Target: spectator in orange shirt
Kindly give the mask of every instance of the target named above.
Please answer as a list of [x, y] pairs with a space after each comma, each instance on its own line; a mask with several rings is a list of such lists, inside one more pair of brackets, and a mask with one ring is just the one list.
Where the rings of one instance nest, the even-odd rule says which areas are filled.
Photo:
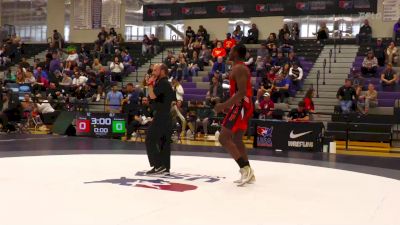
[[217, 45], [214, 49], [213, 48], [212, 55], [214, 59], [214, 62], [218, 57], [222, 56], [221, 57], [225, 58], [226, 56], [226, 51], [224, 47], [223, 49], [222, 43], [223, 42], [219, 41], [218, 40]]
[[224, 41], [223, 46], [225, 48], [226, 52], [229, 52], [231, 48], [232, 49], [236, 44], [236, 40], [232, 38], [231, 37], [231, 33], [227, 33], [226, 38]]

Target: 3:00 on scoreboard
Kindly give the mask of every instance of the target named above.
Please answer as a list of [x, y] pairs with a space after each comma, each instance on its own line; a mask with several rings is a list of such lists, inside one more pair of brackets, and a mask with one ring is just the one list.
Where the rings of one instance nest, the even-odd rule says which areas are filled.
[[93, 113], [87, 112], [89, 113], [81, 113], [77, 114], [76, 121], [76, 132], [77, 136], [99, 137], [110, 138], [117, 137], [121, 137], [125, 135], [126, 131], [126, 114], [102, 113]]

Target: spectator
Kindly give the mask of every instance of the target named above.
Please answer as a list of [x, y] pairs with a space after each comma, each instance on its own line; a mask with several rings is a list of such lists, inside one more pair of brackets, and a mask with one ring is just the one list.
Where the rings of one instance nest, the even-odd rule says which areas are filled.
[[198, 71], [203, 69], [199, 67], [202, 64], [198, 56], [198, 54], [195, 50], [193, 53], [192, 59], [191, 59], [189, 64], [188, 65], [188, 69], [190, 73], [191, 76], [198, 76]]
[[303, 75], [303, 71], [301, 67], [299, 67], [295, 62], [289, 70], [289, 74], [288, 74], [292, 82], [292, 83], [296, 88], [296, 90], [299, 90], [300, 88], [300, 82], [302, 81]]
[[224, 61], [223, 62], [223, 57], [221, 56], [220, 55], [217, 59], [217, 60], [213, 65], [211, 72], [211, 74], [213, 74], [217, 71], [218, 71], [223, 74], [226, 73], [226, 65]]
[[46, 114], [53, 113], [55, 111], [53, 107], [51, 105], [47, 99], [43, 98], [40, 97], [38, 103], [36, 103], [35, 107], [38, 113], [43, 114], [41, 115]]
[[[196, 124], [201, 124], [202, 128], [203, 128], [204, 136], [207, 137], [208, 133], [208, 126], [210, 118], [212, 118], [214, 115], [215, 114], [213, 109], [212, 108], [208, 106], [203, 106], [205, 107], [199, 108], [197, 109], [197, 113]], [[195, 125], [190, 125], [193, 126]]]
[[396, 83], [398, 78], [396, 71], [393, 69], [393, 65], [390, 63], [388, 63], [385, 70], [382, 72], [381, 77], [381, 82], [382, 86], [384, 89], [395, 90]]
[[285, 33], [282, 41], [281, 42], [280, 51], [282, 51], [284, 53], [288, 53], [292, 51], [293, 51], [293, 46], [294, 48], [292, 40], [290, 39], [290, 35], [286, 33]]
[[378, 65], [381, 67], [385, 65], [386, 50], [386, 46], [383, 43], [381, 38], [378, 38], [375, 46], [373, 46], [374, 51], [374, 55], [375, 55], [378, 61]]
[[257, 56], [256, 63], [255, 61], [256, 72], [256, 76], [259, 77], [260, 77], [266, 74], [266, 68], [265, 64], [266, 64], [265, 58], [260, 57], [262, 56]]
[[93, 60], [92, 69], [95, 73], [99, 73], [103, 66], [103, 64], [102, 66], [98, 58], [96, 58]]
[[395, 40], [398, 40], [400, 37], [400, 17], [395, 25], [394, 26], [394, 30], [393, 28]]
[[55, 43], [55, 45], [58, 49], [62, 49], [63, 47], [63, 43], [64, 41], [62, 36], [61, 33], [56, 30], [53, 30], [53, 43]]
[[232, 38], [231, 39], [231, 34], [229, 33], [227, 33], [226, 38], [224, 41], [223, 46], [225, 48], [226, 52], [229, 52], [231, 48], [232, 49], [236, 44], [236, 40]]
[[175, 57], [172, 57], [170, 62], [168, 66], [169, 76], [171, 78], [176, 79], [178, 75], [177, 72], [178, 68], [178, 64]]
[[130, 70], [133, 66], [133, 59], [130, 55], [128, 51], [126, 50], [127, 49], [123, 50], [121, 54], [122, 58], [122, 64], [123, 62], [125, 76], [126, 76], [130, 75], [127, 73], [131, 72]]
[[182, 86], [179, 81], [180, 80], [174, 79], [172, 81], [172, 88], [176, 95], [176, 100], [179, 101], [183, 101], [184, 90]]
[[249, 51], [247, 51], [245, 56], [244, 63], [250, 70], [251, 71], [255, 70], [254, 69], [255, 61], [253, 57], [252, 56]]
[[197, 34], [197, 36], [201, 38], [201, 40], [206, 42], [210, 41], [208, 39], [208, 34], [206, 29], [201, 25], [200, 24]]
[[75, 70], [74, 73], [74, 77], [75, 77], [72, 82], [72, 85], [76, 87], [83, 86], [85, 85], [88, 79], [87, 77], [82, 74], [79, 70]]
[[263, 96], [263, 99], [259, 105], [256, 105], [256, 110], [260, 111], [259, 112], [259, 119], [271, 119], [274, 108], [274, 102], [271, 100], [270, 95], [268, 92], [265, 92]]
[[202, 50], [201, 50], [199, 55], [200, 63], [201, 61], [202, 65], [200, 65], [200, 67], [207, 66], [211, 65], [212, 67], [212, 63], [211, 58], [212, 58], [210, 50], [209, 50], [205, 44], [202, 45]]
[[60, 71], [62, 70], [61, 66], [61, 62], [60, 60], [57, 52], [53, 52], [52, 56], [52, 60], [50, 61], [49, 72], [49, 80], [54, 82], [55, 78], [55, 71]]
[[128, 119], [127, 134], [127, 140], [132, 140], [133, 142], [135, 138], [136, 139], [137, 134], [136, 133], [138, 129], [142, 126], [145, 127], [149, 126], [153, 119], [153, 113], [154, 113], [150, 106], [148, 97], [143, 97], [141, 101], [141, 105], [138, 105], [133, 113], [134, 114], [129, 114], [130, 118]]
[[117, 57], [115, 57], [113, 63], [112, 61], [110, 65], [110, 69], [112, 76], [112, 81], [117, 81], [121, 82], [122, 80], [122, 73], [124, 69], [124, 66], [122, 62], [119, 62], [119, 58]]
[[22, 109], [24, 113], [25, 117], [29, 116], [27, 114], [33, 113], [32, 112], [34, 108], [34, 105], [30, 96], [30, 94], [24, 94], [24, 98], [22, 102], [21, 103]]
[[359, 33], [356, 37], [357, 42], [358, 44], [365, 43], [371, 43], [372, 35], [372, 29], [370, 25], [369, 26], [369, 22], [366, 18], [364, 21], [364, 23], [360, 28]]
[[256, 24], [253, 23], [251, 29], [248, 30], [248, 34], [247, 41], [248, 44], [257, 44], [258, 42], [259, 35], [259, 31], [256, 25]]
[[321, 43], [321, 41], [323, 41], [329, 38], [329, 29], [327, 27], [325, 22], [321, 22], [320, 25], [319, 29], [317, 33], [315, 33], [313, 34], [317, 36], [317, 43]]
[[34, 77], [32, 72], [28, 71], [25, 73], [25, 79], [24, 83], [30, 84], [33, 85], [36, 81], [35, 77]]
[[397, 47], [396, 47], [394, 42], [392, 41], [387, 48], [386, 52], [387, 56], [387, 63], [396, 64], [397, 64], [398, 58], [398, 53], [399, 55], [398, 51]]
[[305, 108], [305, 104], [304, 101], [300, 101], [298, 104], [298, 106], [296, 109], [292, 109], [289, 113], [288, 115], [289, 121], [298, 122], [306, 122], [310, 120], [309, 113]]
[[287, 58], [287, 63], [291, 66], [293, 66], [293, 64], [297, 64], [300, 68], [301, 67], [300, 62], [296, 55], [294, 51], [290, 51]]
[[150, 39], [147, 35], [144, 35], [144, 37], [142, 43], [142, 53], [143, 55], [151, 53], [152, 43]]
[[274, 66], [283, 67], [286, 63], [287, 65], [287, 59], [288, 58], [284, 57], [283, 53], [279, 51], [277, 54], [277, 55], [273, 60], [273, 64]]
[[111, 92], [110, 90], [107, 94], [106, 101], [106, 112], [116, 113], [120, 113], [121, 111], [123, 96], [121, 92], [117, 90], [117, 86], [118, 85], [114, 84], [112, 86]]
[[261, 48], [257, 49], [257, 58], [258, 56], [261, 57], [263, 59], [265, 59], [268, 55], [269, 57], [269, 50], [267, 48], [267, 43], [262, 43], [261, 46]]
[[356, 71], [353, 68], [352, 73], [351, 81], [352, 83], [354, 88], [357, 88], [355, 87], [359, 86], [363, 87], [365, 82], [365, 80], [361, 75], [361, 73]]
[[31, 67], [30, 66], [29, 62], [26, 61], [28, 60], [24, 57], [22, 57], [21, 60], [20, 64], [19, 62], [19, 67], [27, 69]]
[[[182, 129], [181, 136], [185, 136], [186, 129], [188, 125], [186, 117], [188, 113], [186, 107], [183, 106], [183, 101], [178, 100], [174, 106], [173, 107], [173, 111], [175, 114], [175, 116], [180, 122]], [[194, 126], [193, 128], [191, 124], [189, 124], [190, 130], [187, 134], [188, 138], [192, 138], [193, 136]]]
[[69, 77], [67, 73], [63, 73], [62, 76], [63, 77], [61, 83], [60, 81], [59, 85], [65, 87], [69, 87], [71, 86], [73, 81], [72, 81], [71, 77]]
[[25, 83], [25, 74], [21, 68], [17, 68], [16, 77], [16, 82], [17, 84], [21, 84]]
[[117, 37], [117, 33], [114, 28], [110, 28], [109, 35], [109, 37], [110, 35], [113, 40]]
[[290, 80], [282, 74], [279, 74], [277, 78], [274, 83], [274, 87], [272, 90], [271, 97], [274, 103], [285, 103], [287, 98], [289, 97], [289, 94]]
[[78, 55], [76, 50], [74, 49], [72, 50], [70, 50], [69, 54], [66, 60], [66, 67], [67, 69], [71, 69], [73, 65], [74, 66], [77, 65], [79, 61], [79, 55]]
[[108, 34], [105, 28], [106, 27], [102, 27], [100, 32], [99, 33], [97, 37], [98, 37], [98, 42], [100, 45], [101, 46], [103, 45], [105, 41], [107, 36], [108, 36]]
[[185, 33], [186, 34], [185, 39], [185, 44], [183, 45], [188, 46], [195, 40], [196, 36], [195, 32], [192, 30], [191, 26], [188, 26], [188, 27]]
[[44, 79], [48, 80], [48, 76], [46, 72], [42, 70], [42, 67], [37, 67], [35, 71], [34, 70], [34, 75], [36, 79], [37, 79], [39, 75], [43, 78], [46, 78]]
[[223, 49], [222, 42], [218, 41], [216, 46], [213, 50], [212, 52], [212, 56], [214, 59], [215, 61], [218, 57], [222, 57], [225, 58], [226, 56], [226, 51], [224, 47]]
[[218, 103], [221, 102], [223, 95], [223, 89], [221, 84], [217, 78], [216, 77], [212, 77], [212, 83], [206, 97], [208, 104], [209, 105], [213, 106]]
[[182, 53], [179, 57], [179, 62], [176, 64], [178, 65], [177, 72], [178, 79], [181, 80], [183, 78], [186, 82], [188, 79], [188, 74], [189, 74], [188, 70], [188, 66], [185, 58]]
[[363, 61], [361, 69], [362, 73], [364, 77], [375, 77], [376, 71], [377, 71], [378, 61], [376, 57], [374, 55], [372, 51], [369, 51]]
[[291, 36], [292, 40], [296, 41], [299, 40], [300, 30], [298, 24], [299, 23], [294, 23], [291, 30]]
[[115, 44], [118, 46], [119, 46], [123, 43], [125, 42], [125, 41], [121, 33], [119, 33], [116, 38], [115, 40]]
[[339, 99], [342, 112], [348, 114], [352, 109], [354, 101], [356, 98], [356, 90], [353, 88], [352, 83], [350, 79], [346, 79], [345, 81], [345, 85], [339, 88], [338, 92], [337, 93], [337, 98]]
[[241, 26], [239, 25], [238, 24], [232, 34], [234, 39], [239, 43], [242, 39], [244, 35], [243, 31], [241, 30]]
[[378, 94], [376, 90], [375, 91], [375, 87], [371, 82], [368, 86], [368, 89], [365, 94], [359, 96], [357, 106], [360, 112], [364, 114], [368, 114], [370, 108], [373, 108], [378, 106], [378, 98], [377, 100]]
[[278, 45], [278, 41], [275, 33], [270, 33], [270, 34], [266, 42], [267, 48], [270, 52], [275, 46], [276, 49]]
[[2, 97], [1, 101], [2, 101], [1, 107], [0, 118], [1, 124], [0, 128], [4, 131], [8, 131], [9, 129], [9, 122], [10, 120], [14, 120], [16, 118], [20, 118], [21, 114], [20, 109], [20, 103], [18, 98], [12, 91], [8, 91], [7, 93], [1, 96]]
[[279, 30], [278, 38], [280, 42], [281, 40], [281, 43], [284, 39], [285, 34], [286, 34], [290, 36], [290, 32], [291, 34], [288, 24], [284, 24], [282, 29]]
[[314, 113], [315, 111], [314, 103], [313, 101], [314, 93], [315, 93], [314, 89], [310, 88], [311, 89], [308, 89], [303, 99], [303, 100], [305, 104], [305, 109], [309, 112]]
[[160, 42], [158, 38], [153, 34], [152, 35], [151, 33], [150, 38], [152, 45], [152, 50], [151, 48], [152, 52], [150, 53], [154, 54], [158, 54], [160, 49]]

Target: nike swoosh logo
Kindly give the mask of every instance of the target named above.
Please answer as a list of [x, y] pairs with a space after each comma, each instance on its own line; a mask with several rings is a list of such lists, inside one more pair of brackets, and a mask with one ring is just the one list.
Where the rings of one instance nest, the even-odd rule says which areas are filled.
[[294, 134], [293, 129], [290, 134], [290, 138], [292, 139], [296, 139], [302, 136], [306, 135], [310, 133], [312, 133], [312, 131], [305, 132], [296, 134]]

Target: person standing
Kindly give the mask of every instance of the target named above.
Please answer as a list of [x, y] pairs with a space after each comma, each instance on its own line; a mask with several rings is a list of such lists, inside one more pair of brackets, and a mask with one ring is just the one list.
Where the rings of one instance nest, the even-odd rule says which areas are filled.
[[175, 96], [171, 86], [168, 80], [168, 67], [164, 64], [156, 64], [153, 69], [153, 75], [149, 80], [148, 86], [149, 88], [149, 96], [153, 101], [153, 106], [154, 114], [153, 121], [150, 127], [148, 128], [146, 138], [146, 148], [150, 166], [154, 168], [145, 173], [148, 175], [163, 174], [168, 174], [170, 169], [170, 164], [171, 148], [170, 144], [172, 133], [172, 124], [173, 126], [171, 111], [171, 103], [175, 100]]
[[239, 187], [255, 181], [254, 172], [250, 166], [246, 150], [243, 141], [243, 137], [247, 129], [248, 123], [253, 114], [253, 110], [252, 95], [253, 91], [251, 81], [251, 74], [248, 68], [244, 64], [243, 59], [245, 58], [247, 51], [245, 45], [239, 44], [234, 47], [230, 53], [229, 60], [234, 62], [234, 64], [230, 76], [230, 98], [225, 102], [216, 104], [215, 109], [217, 113], [228, 111], [222, 125], [222, 129], [219, 137], [219, 141], [224, 148], [228, 151], [235, 160], [240, 168], [241, 178], [234, 183], [237, 183]]

